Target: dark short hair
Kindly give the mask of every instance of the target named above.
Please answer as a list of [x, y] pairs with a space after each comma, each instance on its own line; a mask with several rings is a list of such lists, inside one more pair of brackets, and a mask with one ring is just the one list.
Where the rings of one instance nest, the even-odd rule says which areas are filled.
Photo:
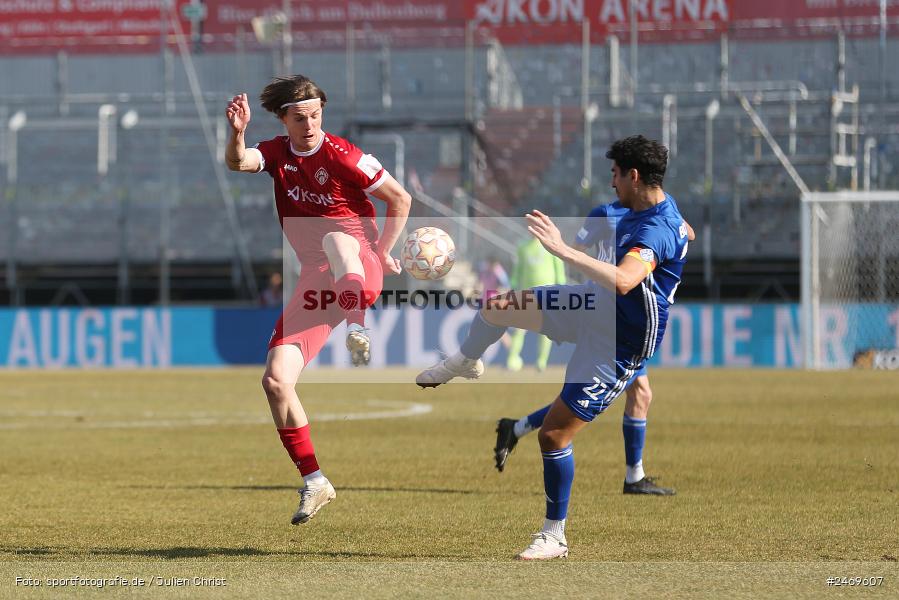
[[280, 118], [286, 113], [287, 108], [281, 108], [284, 104], [317, 98], [321, 100], [322, 107], [327, 101], [325, 92], [313, 81], [304, 75], [295, 75], [290, 77], [276, 77], [265, 87], [260, 95], [261, 104], [264, 109], [275, 114]]
[[668, 150], [664, 145], [654, 140], [648, 139], [641, 135], [635, 135], [614, 142], [606, 154], [606, 158], [613, 160], [623, 172], [632, 169], [636, 169], [645, 185], [652, 187], [661, 187], [667, 167], [668, 157]]

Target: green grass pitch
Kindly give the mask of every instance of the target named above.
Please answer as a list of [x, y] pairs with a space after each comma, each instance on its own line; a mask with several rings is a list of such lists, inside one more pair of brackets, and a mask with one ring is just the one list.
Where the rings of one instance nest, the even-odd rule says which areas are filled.
[[[494, 424], [500, 416], [520, 416], [554, 398], [562, 375], [558, 370], [526, 380], [494, 369], [484, 382], [454, 384], [422, 391], [410, 383], [302, 383], [297, 387], [310, 415], [319, 463], [337, 488], [338, 498], [306, 526], [291, 527], [300, 479], [277, 439], [259, 383], [261, 368], [148, 372], [0, 372], [0, 597], [298, 597], [311, 586], [330, 597], [725, 597], [898, 597], [899, 588], [899, 373], [699, 370], [651, 370], [654, 393], [644, 460], [648, 472], [679, 491], [673, 498], [623, 496], [622, 398], [575, 440], [576, 471], [568, 529], [571, 558], [539, 565], [511, 561], [543, 522], [542, 465], [534, 434], [520, 442], [502, 475], [493, 468]], [[142, 590], [81, 585], [51, 590], [46, 578], [141, 577], [149, 582]], [[162, 585], [157, 578], [225, 578], [228, 586]], [[827, 586], [827, 577], [883, 577], [877, 586]], [[318, 371], [317, 380], [352, 381], [354, 374]], [[27, 588], [16, 576], [44, 581], [41, 588]], [[407, 416], [358, 418], [397, 411]], [[407, 374], [392, 372], [385, 380], [399, 381]]]

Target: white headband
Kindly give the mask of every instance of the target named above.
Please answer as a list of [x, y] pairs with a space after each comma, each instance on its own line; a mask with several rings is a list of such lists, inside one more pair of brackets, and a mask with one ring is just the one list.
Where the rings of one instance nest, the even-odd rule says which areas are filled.
[[282, 104], [279, 108], [283, 108], [291, 106], [300, 106], [318, 101], [322, 99], [315, 97], [317, 98], [313, 98], [295, 102], [290, 102]]

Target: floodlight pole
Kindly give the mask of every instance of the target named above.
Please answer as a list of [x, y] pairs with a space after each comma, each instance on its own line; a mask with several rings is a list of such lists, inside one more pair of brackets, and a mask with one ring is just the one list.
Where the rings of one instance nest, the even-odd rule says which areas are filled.
[[59, 116], [68, 116], [70, 107], [67, 98], [69, 91], [69, 79], [68, 54], [63, 50], [59, 50], [56, 56], [56, 75], [55, 82], [58, 99], [58, 112]]
[[712, 272], [711, 215], [711, 200], [713, 184], [714, 152], [714, 121], [720, 111], [720, 102], [716, 98], [707, 105], [706, 112], [705, 171], [704, 192], [703, 221], [703, 242], [704, 281], [707, 291], [711, 290], [713, 276]]
[[590, 20], [584, 19], [582, 26], [581, 73], [581, 110], [585, 113], [588, 108], [589, 102], [589, 80], [591, 44]]
[[722, 101], [727, 99], [729, 83], [729, 38], [727, 33], [723, 33], [720, 38], [719, 61], [719, 75], [720, 95]]
[[108, 173], [110, 163], [116, 162], [116, 141], [115, 120], [117, 109], [115, 105], [111, 104], [102, 104], [98, 110], [98, 135], [97, 158], [97, 172], [100, 177], [105, 177]]
[[9, 127], [7, 135], [8, 142], [7, 165], [7, 174], [8, 232], [7, 236], [8, 240], [6, 272], [6, 286], [9, 291], [9, 302], [11, 306], [15, 306], [18, 289], [16, 267], [17, 208], [16, 203], [17, 173], [17, 132]]
[[863, 157], [863, 187], [864, 191], [870, 191], [871, 187], [872, 171], [876, 171], [876, 162], [872, 162], [872, 152], [877, 148], [877, 140], [873, 137], [867, 137], [864, 142]]
[[636, 101], [638, 82], [638, 21], [636, 11], [636, 2], [632, 1], [628, 2], [630, 26], [630, 71], [632, 86], [631, 101], [630, 105], [633, 109], [636, 105]]
[[394, 144], [395, 154], [395, 168], [393, 173], [394, 177], [401, 187], [405, 187], [405, 143], [404, 139], [401, 135], [394, 133], [386, 133], [382, 134], [365, 134], [366, 141], [376, 141]]
[[475, 108], [474, 69], [474, 37], [476, 25], [475, 21], [467, 21], [465, 28], [464, 75], [464, 117], [466, 122], [470, 124], [474, 122]]
[[599, 106], [595, 103], [591, 103], [584, 113], [584, 154], [583, 177], [581, 182], [581, 186], [584, 191], [589, 193], [592, 186], [592, 150], [593, 146], [592, 139], [592, 126], [599, 113]]
[[677, 97], [673, 94], [667, 94], [663, 97], [662, 114], [662, 142], [669, 152], [669, 158], [674, 158], [677, 154]]
[[16, 306], [21, 304], [21, 291], [18, 284], [17, 277], [16, 250], [17, 226], [17, 178], [18, 174], [17, 145], [18, 131], [24, 127], [27, 121], [27, 114], [20, 109], [7, 121], [7, 181], [8, 189], [7, 193], [8, 205], [8, 239], [6, 273], [6, 285], [10, 295], [10, 306]]
[[584, 162], [581, 186], [584, 191], [589, 193], [592, 183], [592, 124], [598, 113], [598, 105], [590, 103], [589, 98], [591, 39], [591, 29], [589, 19], [584, 19], [582, 23], [581, 96], [581, 108], [583, 119], [583, 156]]
[[614, 35], [608, 36], [609, 56], [609, 102], [612, 107], [618, 107], [621, 102], [621, 91], [620, 46], [618, 38]]
[[[463, 94], [465, 126], [461, 132], [461, 184], [468, 193], [474, 195], [476, 191], [478, 166], [475, 159], [477, 150], [477, 139], [473, 132], [476, 125], [476, 116], [479, 111], [476, 105], [475, 78], [475, 39], [477, 24], [474, 20], [465, 23], [464, 40], [464, 79]], [[460, 240], [460, 249], [467, 247], [467, 237]], [[463, 213], [466, 219], [469, 213], [466, 206]], [[464, 233], [460, 229], [458, 233]]]
[[[886, 74], [887, 48], [886, 49], [887, 35], [887, 0], [880, 0], [879, 9], [880, 32], [879, 39], [880, 88], [879, 92], [880, 112], [880, 130], [885, 131], [887, 123], [885, 107], [887, 102]], [[881, 177], [883, 170], [879, 170], [878, 176]], [[878, 161], [880, 157], [878, 153]]]
[[845, 40], [845, 33], [840, 29], [837, 34], [837, 45], [836, 68], [836, 79], [837, 91], [842, 92], [846, 92], [846, 74], [845, 65], [846, 61]]
[[553, 97], [553, 148], [554, 150], [553, 155], [556, 160], [561, 154], [562, 141], [561, 122], [561, 98], [559, 94], [555, 94]]
[[288, 77], [292, 75], [292, 39], [291, 16], [291, 0], [283, 0], [282, 9], [285, 20], [282, 31], [282, 54], [281, 68], [283, 76]]
[[346, 74], [348, 118], [351, 123], [355, 122], [356, 114], [356, 92], [355, 69], [355, 28], [353, 22], [348, 20], [346, 28]]
[[160, 225], [158, 251], [159, 304], [167, 308], [170, 302], [170, 273], [169, 250], [171, 204], [170, 173], [170, 162], [168, 150], [169, 126], [169, 118], [175, 107], [167, 101], [171, 93], [168, 71], [169, 58], [167, 45], [168, 31], [168, 12], [171, 0], [161, 0], [160, 5], [160, 43], [161, 63], [163, 74], [163, 93], [166, 100], [163, 104], [160, 127], [160, 162], [161, 184], [160, 211]]
[[386, 112], [391, 110], [392, 106], [391, 67], [391, 53], [388, 41], [385, 39], [382, 44], [379, 59], [381, 109]]
[[[117, 275], [117, 304], [122, 305], [128, 304], [130, 300], [130, 276], [128, 246], [128, 229], [130, 206], [129, 186], [125, 185], [116, 189], [120, 202], [119, 225], [119, 249]], [[119, 125], [125, 130], [130, 130], [137, 125], [139, 118], [138, 111], [130, 109], [120, 118]]]

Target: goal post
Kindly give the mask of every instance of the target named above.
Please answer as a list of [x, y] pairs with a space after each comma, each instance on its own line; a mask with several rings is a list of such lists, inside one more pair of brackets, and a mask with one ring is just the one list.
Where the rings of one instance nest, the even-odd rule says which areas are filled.
[[801, 242], [801, 294], [800, 323], [805, 367], [815, 369], [841, 369], [865, 362], [866, 358], [884, 352], [895, 353], [899, 346], [899, 190], [870, 192], [810, 192], [802, 196], [800, 220]]

